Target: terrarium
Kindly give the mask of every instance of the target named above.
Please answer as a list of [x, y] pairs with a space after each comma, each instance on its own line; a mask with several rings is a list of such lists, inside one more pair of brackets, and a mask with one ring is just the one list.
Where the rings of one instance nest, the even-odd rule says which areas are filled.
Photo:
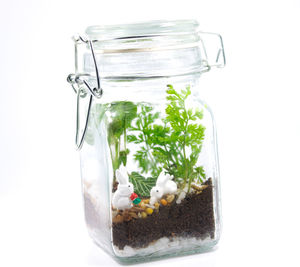
[[75, 73], [68, 76], [68, 81], [72, 86], [77, 95], [76, 145], [80, 152], [82, 186], [84, 199], [85, 217], [89, 233], [96, 243], [120, 262], [127, 263], [169, 256], [188, 254], [207, 251], [217, 244], [220, 236], [220, 211], [219, 178], [216, 131], [211, 110], [201, 97], [200, 74], [225, 65], [224, 49], [220, 35], [200, 31], [197, 21], [186, 20], [182, 21], [155, 21], [124, 25], [94, 26], [88, 27], [84, 36], [74, 37], [75, 47]]

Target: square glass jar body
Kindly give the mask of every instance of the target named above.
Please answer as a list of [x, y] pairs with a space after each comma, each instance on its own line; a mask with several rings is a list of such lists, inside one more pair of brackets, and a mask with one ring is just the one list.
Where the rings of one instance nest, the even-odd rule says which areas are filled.
[[121, 263], [130, 263], [178, 255], [190, 254], [207, 251], [217, 244], [220, 236], [221, 221], [220, 215], [219, 176], [216, 131], [212, 112], [201, 97], [200, 75], [214, 67], [224, 67], [225, 61], [222, 38], [217, 34], [199, 32], [197, 21], [155, 21], [153, 22], [112, 26], [92, 26], [87, 29], [88, 40], [81, 37], [75, 39], [75, 74], [69, 75], [68, 80], [77, 94], [78, 109], [76, 142], [80, 150], [81, 172], [86, 222], [90, 235], [97, 244]]
[[[177, 255], [192, 254], [209, 250], [218, 242], [220, 234], [220, 208], [218, 159], [216, 143], [216, 131], [211, 111], [200, 97], [199, 74], [177, 77], [119, 81], [103, 81], [105, 90], [101, 99], [93, 103], [87, 132], [80, 154], [83, 191], [86, 222], [90, 235], [97, 244], [119, 261], [125, 263], [136, 262]], [[126, 179], [119, 178], [117, 172]], [[159, 193], [152, 191], [158, 188]], [[164, 184], [164, 180], [171, 181]]]

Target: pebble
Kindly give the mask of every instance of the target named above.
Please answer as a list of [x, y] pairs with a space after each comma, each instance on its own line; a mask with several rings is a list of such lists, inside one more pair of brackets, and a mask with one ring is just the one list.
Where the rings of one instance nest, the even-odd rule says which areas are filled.
[[147, 208], [151, 208], [154, 209], [156, 207], [154, 205], [147, 204], [145, 205]]
[[118, 211], [115, 209], [113, 210], [112, 211], [112, 218], [116, 217], [118, 215]]
[[165, 199], [161, 199], [160, 201], [163, 206], [166, 206], [167, 205], [167, 201]]
[[124, 221], [128, 222], [128, 220], [129, 222], [132, 218], [129, 213], [124, 213], [124, 216], [123, 214]]
[[208, 187], [208, 185], [202, 185], [198, 186], [194, 184], [191, 185], [191, 186], [194, 190], [198, 191], [202, 191]]
[[173, 194], [172, 195], [168, 195], [166, 199], [169, 204], [172, 203], [175, 197]]
[[135, 207], [137, 206], [133, 207], [130, 209], [130, 210], [134, 212], [140, 212], [144, 211], [145, 206], [144, 208], [140, 207]]
[[147, 208], [146, 211], [147, 214], [150, 215], [153, 213], [153, 209], [151, 208]]
[[180, 247], [186, 251], [188, 250], [190, 251], [197, 247], [204, 247], [212, 242], [209, 236], [205, 240], [195, 238], [195, 237], [191, 238], [181, 237], [173, 236], [175, 237], [169, 238], [163, 237], [152, 243], [148, 246], [144, 248], [133, 248], [127, 245], [121, 251], [118, 247], [114, 246], [117, 256], [126, 257], [133, 257], [131, 256], [139, 257], [143, 257], [146, 255], [152, 254], [156, 256], [161, 256], [168, 252], [174, 252], [174, 246]]
[[136, 219], [139, 218], [137, 214], [134, 212], [130, 212], [129, 215], [134, 218]]
[[181, 191], [176, 201], [177, 204], [180, 204], [182, 200], [186, 197], [186, 192], [182, 191], [182, 193]]
[[119, 223], [123, 222], [124, 219], [122, 215], [118, 214], [120, 215], [115, 216], [113, 219], [113, 223]]
[[139, 204], [141, 208], [145, 208], [145, 204], [143, 200], [142, 202], [139, 203], [141, 204]]

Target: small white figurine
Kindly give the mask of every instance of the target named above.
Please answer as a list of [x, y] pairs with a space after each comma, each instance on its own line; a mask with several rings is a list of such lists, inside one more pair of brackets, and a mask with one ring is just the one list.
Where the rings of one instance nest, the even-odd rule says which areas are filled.
[[173, 180], [172, 182], [173, 176], [164, 173], [164, 171], [162, 171], [158, 177], [157, 181], [156, 182], [156, 186], [151, 189], [150, 194], [150, 205], [153, 205], [161, 199], [163, 195], [168, 194], [172, 194], [176, 193], [177, 189], [177, 185]]
[[130, 198], [131, 194], [134, 192], [134, 188], [133, 184], [129, 182], [129, 179], [126, 168], [122, 164], [119, 169], [116, 170], [116, 177], [119, 184], [117, 189], [113, 196], [112, 201], [112, 203], [113, 207], [120, 210], [129, 209], [132, 207], [132, 202]]

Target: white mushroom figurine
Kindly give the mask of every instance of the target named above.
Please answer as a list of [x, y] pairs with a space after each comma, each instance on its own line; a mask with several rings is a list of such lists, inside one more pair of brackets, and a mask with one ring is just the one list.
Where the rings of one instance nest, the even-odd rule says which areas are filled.
[[164, 173], [166, 172], [162, 171], [158, 177], [156, 182], [156, 186], [153, 187], [150, 192], [150, 205], [153, 205], [161, 199], [163, 195], [168, 194], [172, 194], [176, 193], [177, 189], [177, 185], [173, 180], [172, 182], [173, 176]]
[[113, 196], [112, 201], [113, 208], [120, 209], [118, 210], [130, 209], [132, 206], [132, 202], [130, 198], [134, 191], [134, 187], [132, 183], [129, 182], [129, 179], [126, 168], [122, 165], [116, 171], [116, 176], [118, 183], [119, 183], [116, 191]]

